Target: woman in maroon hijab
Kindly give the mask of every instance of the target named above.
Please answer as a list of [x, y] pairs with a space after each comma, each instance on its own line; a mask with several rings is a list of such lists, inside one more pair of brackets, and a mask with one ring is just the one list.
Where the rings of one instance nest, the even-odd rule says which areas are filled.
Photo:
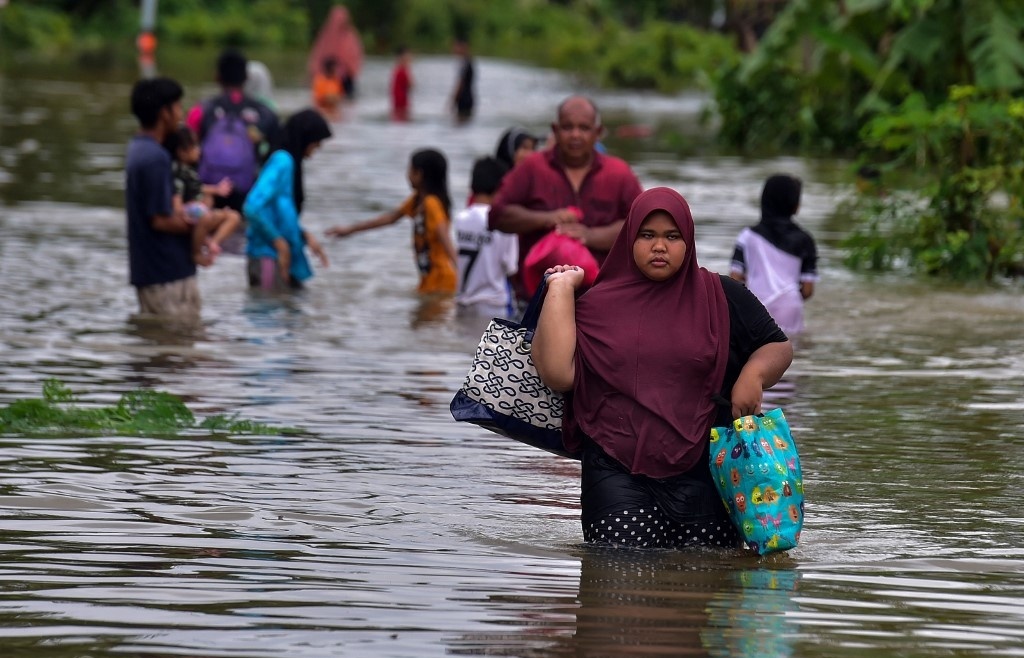
[[698, 265], [694, 245], [694, 224], [686, 200], [672, 189], [652, 188], [638, 196], [591, 289], [575, 300], [584, 272], [575, 266], [560, 266], [548, 269], [547, 294], [531, 349], [540, 377], [553, 389], [571, 393], [562, 429], [566, 448], [582, 452], [582, 522], [585, 541], [653, 547], [700, 545], [735, 547], [741, 545], [711, 478], [708, 461], [709, 429], [729, 424], [733, 418], [761, 412], [762, 392], [776, 383], [791, 363], [793, 351], [787, 338], [755, 296], [729, 277], [709, 272]]

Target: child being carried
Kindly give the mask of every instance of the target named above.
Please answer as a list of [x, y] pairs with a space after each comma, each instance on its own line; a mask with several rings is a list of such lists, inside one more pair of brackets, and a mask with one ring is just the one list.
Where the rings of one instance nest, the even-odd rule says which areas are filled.
[[226, 178], [215, 185], [202, 184], [196, 168], [201, 155], [201, 148], [194, 132], [187, 126], [182, 126], [169, 135], [164, 145], [172, 155], [175, 193], [174, 198], [174, 212], [183, 216], [193, 227], [193, 259], [197, 264], [205, 266], [211, 265], [220, 253], [222, 242], [236, 231], [241, 223], [241, 215], [231, 208], [213, 208], [213, 196], [228, 196], [232, 189], [232, 182]]

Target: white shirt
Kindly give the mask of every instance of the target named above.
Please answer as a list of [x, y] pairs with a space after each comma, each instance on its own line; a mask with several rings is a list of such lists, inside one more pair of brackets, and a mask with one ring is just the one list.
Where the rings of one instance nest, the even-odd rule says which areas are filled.
[[804, 329], [803, 314], [804, 301], [800, 292], [800, 282], [818, 280], [816, 273], [802, 271], [803, 262], [800, 257], [785, 252], [751, 229], [745, 227], [736, 240], [736, 249], [730, 270], [744, 275], [747, 288], [761, 301], [783, 331], [792, 337]]
[[508, 278], [518, 270], [518, 236], [487, 229], [489, 204], [475, 203], [456, 214], [454, 220], [454, 227], [459, 255], [458, 261], [459, 285], [456, 301], [459, 305], [484, 305], [507, 309], [512, 303], [512, 294]]

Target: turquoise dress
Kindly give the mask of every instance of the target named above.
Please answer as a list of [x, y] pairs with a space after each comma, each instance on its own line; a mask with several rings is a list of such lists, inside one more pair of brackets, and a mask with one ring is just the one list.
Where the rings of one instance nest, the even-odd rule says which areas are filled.
[[296, 164], [292, 155], [284, 150], [277, 150], [270, 156], [244, 203], [243, 212], [247, 221], [247, 255], [250, 259], [277, 258], [277, 251], [273, 245], [275, 239], [283, 237], [291, 247], [291, 258], [290, 275], [297, 281], [302, 282], [311, 277], [313, 272], [305, 252], [305, 243], [294, 198], [294, 168]]

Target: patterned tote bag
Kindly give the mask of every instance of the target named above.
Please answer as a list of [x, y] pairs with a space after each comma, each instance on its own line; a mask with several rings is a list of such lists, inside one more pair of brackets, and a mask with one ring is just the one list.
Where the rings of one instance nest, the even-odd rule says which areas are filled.
[[710, 466], [718, 491], [746, 545], [760, 555], [795, 548], [799, 539], [804, 517], [804, 494], [802, 473], [797, 449], [781, 407], [760, 415], [752, 415], [736, 419], [730, 427], [716, 427], [711, 430]]
[[561, 423], [564, 402], [562, 394], [551, 390], [541, 380], [532, 361], [531, 344], [547, 285], [542, 284], [531, 300], [520, 323], [496, 317], [491, 320], [478, 345], [470, 371], [449, 406], [455, 421], [468, 422], [529, 445], [566, 457], [579, 458], [565, 450], [562, 442]]

